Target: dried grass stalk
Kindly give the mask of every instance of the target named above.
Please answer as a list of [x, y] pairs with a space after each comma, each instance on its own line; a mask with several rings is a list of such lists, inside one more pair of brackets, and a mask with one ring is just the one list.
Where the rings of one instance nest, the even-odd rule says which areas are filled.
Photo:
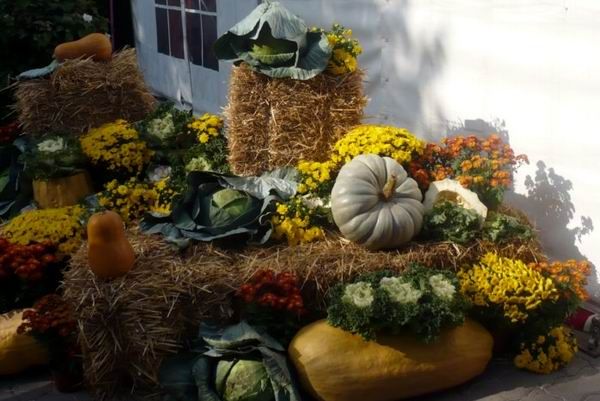
[[62, 132], [77, 135], [84, 133], [89, 129], [121, 118], [132, 121], [140, 120], [155, 107], [156, 101], [147, 87], [137, 63], [135, 49], [127, 49], [115, 54], [111, 62], [96, 62], [90, 59], [67, 60], [49, 78], [26, 81], [19, 83], [16, 90], [16, 108], [25, 132], [38, 135], [50, 132]]
[[273, 79], [242, 66], [233, 68], [230, 84], [229, 103], [225, 110], [228, 127], [230, 158], [230, 163], [234, 172], [240, 175], [257, 175], [264, 171], [288, 165], [294, 165], [301, 159], [324, 161], [329, 155], [332, 145], [354, 126], [360, 124], [366, 102], [363, 90], [363, 72], [359, 70], [354, 73], [339, 77], [323, 74], [306, 81], [287, 79]]
[[[411, 243], [399, 250], [372, 252], [332, 234], [324, 241], [292, 247], [283, 245], [249, 248], [241, 252], [221, 250], [210, 245], [198, 244], [183, 254], [160, 238], [144, 236], [134, 232], [129, 236], [138, 257], [135, 268], [125, 277], [109, 282], [96, 279], [87, 267], [87, 255], [84, 247], [72, 258], [70, 270], [66, 274], [64, 287], [65, 297], [75, 308], [80, 324], [80, 337], [83, 347], [86, 378], [91, 390], [100, 398], [136, 391], [136, 395], [154, 396], [158, 394], [158, 367], [165, 356], [176, 352], [184, 346], [184, 340], [194, 332], [189, 330], [208, 318], [225, 323], [232, 317], [232, 292], [252, 277], [258, 270], [291, 271], [303, 280], [303, 292], [312, 307], [324, 308], [329, 290], [336, 284], [349, 281], [359, 275], [385, 269], [401, 272], [414, 263], [438, 268], [455, 270], [475, 263], [486, 253], [492, 251], [504, 256], [530, 262], [546, 260], [537, 241], [518, 241], [499, 244], [483, 241], [476, 241], [466, 247], [447, 242], [429, 243]], [[527, 222], [524, 215], [505, 209], [509, 213]]]

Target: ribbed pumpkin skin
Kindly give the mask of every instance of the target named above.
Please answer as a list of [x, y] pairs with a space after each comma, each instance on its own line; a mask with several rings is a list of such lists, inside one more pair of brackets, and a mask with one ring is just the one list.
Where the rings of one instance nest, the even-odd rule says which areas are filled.
[[424, 212], [421, 192], [416, 181], [410, 178], [402, 166], [393, 159], [371, 154], [357, 156], [341, 168], [332, 190], [331, 201], [333, 218], [343, 236], [372, 250], [396, 248], [409, 241], [421, 230]]
[[117, 213], [110, 211], [93, 214], [90, 218], [87, 225], [88, 242], [88, 263], [91, 270], [100, 278], [106, 279], [119, 277], [125, 274], [132, 269], [135, 263], [135, 253], [125, 234], [124, 225], [123, 221]]
[[289, 355], [297, 370], [303, 387], [319, 401], [393, 401], [446, 389], [463, 383], [482, 373], [492, 356], [493, 340], [489, 332], [475, 321], [467, 320], [464, 325], [443, 332], [434, 344], [426, 344], [417, 340], [414, 336], [379, 336], [377, 342], [366, 342], [360, 337], [331, 326], [323, 320], [305, 327], [298, 333], [289, 346]]
[[62, 61], [71, 59], [92, 57], [94, 61], [108, 61], [112, 59], [112, 45], [109, 38], [105, 35], [100, 33], [92, 33], [76, 41], [66, 42], [59, 45], [55, 48], [54, 56], [58, 61]]
[[0, 375], [16, 374], [30, 367], [47, 364], [48, 358], [46, 350], [33, 337], [23, 334], [17, 334], [17, 329], [21, 325], [23, 311], [18, 311], [0, 315]]

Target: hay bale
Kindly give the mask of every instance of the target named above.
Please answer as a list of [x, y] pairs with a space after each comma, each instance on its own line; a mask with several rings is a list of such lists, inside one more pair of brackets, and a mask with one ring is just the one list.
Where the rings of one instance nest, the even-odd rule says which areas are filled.
[[401, 272], [413, 263], [453, 270], [476, 263], [483, 254], [493, 250], [502, 256], [521, 259], [526, 262], [546, 260], [537, 241], [516, 241], [499, 245], [484, 241], [477, 241], [465, 247], [448, 242], [434, 243], [411, 243], [401, 249], [390, 251], [370, 251], [332, 234], [324, 241], [292, 247], [283, 245], [249, 248], [239, 253], [224, 251], [207, 244], [197, 244], [182, 255], [175, 247], [165, 243], [160, 237], [148, 237], [133, 231], [129, 237], [138, 257], [135, 268], [126, 276], [112, 281], [97, 280], [87, 267], [86, 248], [82, 247], [72, 260], [70, 269], [65, 275], [64, 296], [72, 305], [78, 316], [80, 335], [84, 356], [85, 376], [90, 389], [97, 397], [104, 398], [135, 390], [138, 395], [156, 396], [158, 392], [157, 374], [160, 363], [165, 356], [179, 351], [185, 344], [184, 340], [194, 333], [192, 329], [205, 319], [212, 319], [226, 324], [232, 316], [232, 293], [261, 269], [293, 272], [303, 280], [303, 292], [311, 307], [324, 309], [329, 289], [337, 284], [349, 281], [361, 274], [387, 269]]
[[363, 72], [359, 70], [353, 73], [338, 77], [322, 74], [310, 80], [274, 79], [253, 71], [246, 66], [233, 67], [229, 92], [229, 103], [225, 110], [230, 153], [229, 161], [234, 173], [241, 175], [257, 175], [265, 171], [288, 165], [294, 165], [301, 159], [323, 161], [328, 158], [332, 145], [353, 127], [361, 123], [366, 100], [363, 91]]
[[140, 120], [155, 107], [156, 101], [146, 86], [138, 65], [134, 49], [127, 49], [115, 54], [111, 62], [96, 62], [90, 59], [67, 60], [48, 78], [19, 82], [15, 94], [17, 102], [15, 107], [19, 114], [19, 118], [25, 132], [36, 135], [52, 132], [59, 132], [79, 135], [91, 128], [122, 118], [131, 121]]
[[99, 280], [87, 267], [87, 251], [84, 245], [72, 259], [70, 270], [65, 274], [64, 297], [73, 306], [79, 322], [79, 337], [84, 357], [85, 380], [93, 394], [100, 399], [107, 399], [135, 391], [136, 396], [151, 397], [158, 395], [158, 368], [165, 355], [176, 353], [184, 345], [184, 340], [192, 335], [191, 328], [197, 327], [202, 319], [215, 319], [225, 322], [231, 313], [229, 295], [234, 287], [235, 277], [231, 257], [209, 246], [203, 247], [201, 252], [193, 252], [183, 260], [175, 248], [158, 237], [150, 237], [132, 233], [129, 238], [137, 255], [136, 267], [124, 277], [110, 281]]

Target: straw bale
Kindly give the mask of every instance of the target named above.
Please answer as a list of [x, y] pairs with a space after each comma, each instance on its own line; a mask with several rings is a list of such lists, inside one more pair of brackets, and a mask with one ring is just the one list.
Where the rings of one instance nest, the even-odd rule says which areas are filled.
[[301, 159], [323, 161], [328, 158], [332, 145], [353, 127], [361, 123], [366, 100], [363, 91], [363, 72], [359, 70], [353, 73], [338, 77], [325, 74], [321, 74], [311, 80], [274, 79], [253, 71], [246, 66], [233, 67], [229, 92], [229, 103], [225, 110], [230, 153], [229, 161], [233, 171], [240, 175], [257, 175], [265, 171], [288, 165], [294, 165]]
[[[97, 280], [87, 267], [85, 246], [72, 258], [70, 270], [66, 274], [64, 286], [65, 297], [73, 306], [78, 316], [87, 383], [94, 394], [100, 398], [136, 391], [137, 395], [157, 396], [158, 392], [157, 374], [160, 362], [166, 355], [175, 353], [183, 347], [195, 328], [202, 320], [209, 319], [225, 324], [233, 317], [233, 292], [261, 269], [293, 272], [302, 280], [304, 296], [310, 306], [324, 311], [329, 289], [339, 283], [347, 282], [359, 275], [385, 269], [401, 272], [414, 263], [437, 268], [454, 270], [476, 263], [484, 253], [493, 251], [505, 257], [517, 258], [527, 262], [546, 260], [537, 241], [516, 241], [499, 244], [483, 241], [476, 241], [466, 246], [445, 242], [427, 243], [413, 242], [400, 249], [387, 251], [369, 251], [332, 233], [323, 241], [291, 247], [281, 244], [264, 247], [254, 247], [239, 251], [223, 250], [207, 244], [196, 244], [183, 253], [158, 237], [145, 236], [132, 231], [129, 238], [138, 256], [135, 267], [127, 276], [111, 281]], [[507, 209], [503, 210], [527, 223], [525, 216]]]
[[137, 63], [135, 49], [127, 49], [115, 54], [110, 62], [96, 62], [91, 59], [79, 59], [66, 61], [48, 78], [19, 82], [15, 94], [17, 101], [16, 106], [24, 131], [36, 135], [40, 135], [50, 132], [58, 132], [79, 135], [91, 128], [122, 118], [131, 121], [140, 120], [155, 107], [156, 101], [147, 87]]

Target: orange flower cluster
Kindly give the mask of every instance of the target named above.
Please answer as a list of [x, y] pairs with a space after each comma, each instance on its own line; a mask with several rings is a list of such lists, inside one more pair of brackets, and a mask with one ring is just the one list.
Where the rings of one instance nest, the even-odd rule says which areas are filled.
[[440, 144], [428, 143], [421, 157], [410, 163], [409, 168], [411, 175], [419, 184], [422, 189], [426, 190], [431, 182], [448, 178], [458, 180], [463, 186], [481, 194], [489, 192], [501, 192], [512, 185], [512, 176], [515, 169], [523, 162], [528, 163], [527, 157], [523, 155], [515, 155], [511, 147], [503, 142], [498, 135], [494, 134], [485, 139], [474, 136], [460, 136], [443, 139]]
[[556, 262], [548, 263], [544, 262], [540, 263], [533, 263], [529, 266], [554, 280], [559, 288], [563, 290], [564, 296], [568, 299], [573, 296], [577, 297], [580, 301], [584, 301], [590, 296], [585, 288], [587, 281], [587, 277], [591, 272], [591, 267], [588, 261], [568, 260], [564, 262]]

